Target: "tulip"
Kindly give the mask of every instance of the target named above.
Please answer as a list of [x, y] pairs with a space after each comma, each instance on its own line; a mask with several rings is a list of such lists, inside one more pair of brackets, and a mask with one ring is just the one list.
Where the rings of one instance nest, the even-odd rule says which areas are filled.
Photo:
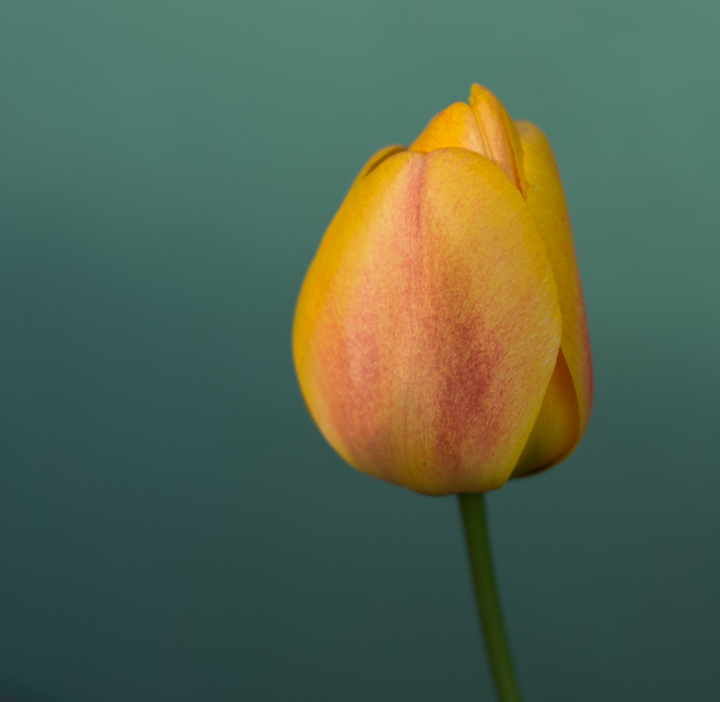
[[509, 478], [532, 474], [557, 464], [572, 453], [587, 427], [592, 401], [592, 367], [584, 304], [568, 212], [558, 169], [548, 139], [530, 122], [513, 121], [499, 100], [487, 89], [474, 84], [469, 103], [455, 103], [436, 116], [408, 149], [396, 146], [381, 150], [363, 168], [329, 227], [305, 279], [297, 305], [293, 336], [293, 353], [301, 389], [312, 417], [327, 440], [346, 461], [361, 471], [425, 494], [481, 493], [500, 488]]

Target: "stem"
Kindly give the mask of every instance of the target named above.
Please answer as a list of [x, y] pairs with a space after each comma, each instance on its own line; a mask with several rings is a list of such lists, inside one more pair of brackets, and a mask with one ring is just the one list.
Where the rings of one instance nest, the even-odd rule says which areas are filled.
[[493, 567], [489, 537], [484, 494], [459, 494], [459, 500], [473, 580], [476, 600], [487, 649], [488, 656], [499, 700], [503, 702], [521, 702], [521, 694], [515, 674], [510, 650], [504, 627], [499, 598]]

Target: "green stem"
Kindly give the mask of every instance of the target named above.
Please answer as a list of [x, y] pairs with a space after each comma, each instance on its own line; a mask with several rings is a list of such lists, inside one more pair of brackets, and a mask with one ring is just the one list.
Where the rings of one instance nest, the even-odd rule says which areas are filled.
[[504, 627], [499, 598], [493, 567], [489, 538], [484, 494], [459, 494], [459, 499], [471, 569], [473, 578], [475, 595], [491, 668], [499, 700], [503, 702], [521, 702], [521, 694], [515, 674], [510, 650]]

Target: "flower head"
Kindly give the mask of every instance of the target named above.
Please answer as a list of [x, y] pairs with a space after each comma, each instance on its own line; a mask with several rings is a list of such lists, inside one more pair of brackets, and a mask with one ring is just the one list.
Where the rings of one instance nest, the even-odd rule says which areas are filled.
[[303, 284], [296, 312], [292, 347], [300, 385], [310, 411], [324, 436], [343, 458], [359, 470], [426, 494], [488, 491], [502, 486], [510, 477], [529, 474], [557, 464], [573, 451], [587, 426], [592, 400], [592, 371], [586, 319], [568, 212], [558, 170], [547, 138], [529, 122], [514, 122], [494, 94], [475, 84], [469, 104], [455, 103], [438, 115], [408, 149], [393, 146], [380, 151], [365, 165], [328, 229]]

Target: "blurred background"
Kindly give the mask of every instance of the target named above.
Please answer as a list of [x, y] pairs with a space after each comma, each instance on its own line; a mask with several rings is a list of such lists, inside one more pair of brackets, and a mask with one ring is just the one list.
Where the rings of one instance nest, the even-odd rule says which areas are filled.
[[589, 433], [571, 460], [547, 474], [511, 484], [489, 497], [497, 566], [517, 664], [527, 700], [719, 700], [720, 609], [718, 419], [720, 332], [717, 201], [720, 4], [705, 1], [609, 0], [475, 1], [384, 0], [76, 2], [56, 2], [4, 2], [0, 14], [0, 698], [31, 702], [366, 700], [438, 701], [494, 698], [474, 610], [456, 500], [422, 497], [356, 473], [335, 455], [312, 424], [297, 388], [290, 352], [290, 331], [296, 294], [324, 230], [365, 158], [385, 144], [410, 142], [436, 112], [468, 95], [472, 81], [490, 86], [516, 118], [530, 119], [549, 134], [565, 181], [586, 297], [596, 368], [596, 405]]

